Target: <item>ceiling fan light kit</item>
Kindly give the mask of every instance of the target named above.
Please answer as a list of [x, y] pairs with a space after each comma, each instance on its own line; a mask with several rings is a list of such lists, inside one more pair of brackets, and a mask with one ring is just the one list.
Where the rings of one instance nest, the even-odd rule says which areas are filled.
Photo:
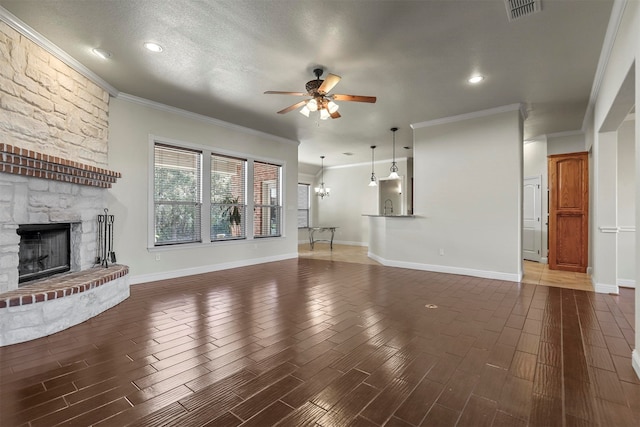
[[308, 81], [305, 86], [306, 92], [265, 91], [264, 94], [275, 94], [297, 96], [309, 96], [312, 98], [306, 101], [301, 101], [279, 111], [278, 114], [285, 114], [300, 107], [300, 113], [306, 117], [310, 117], [311, 112], [319, 111], [321, 120], [326, 120], [329, 118], [336, 119], [342, 116], [338, 112], [339, 106], [335, 101], [376, 103], [376, 97], [370, 96], [335, 94], [328, 94], [342, 78], [334, 74], [329, 73], [324, 81], [320, 77], [324, 71], [322, 68], [317, 68], [313, 71], [317, 79]]

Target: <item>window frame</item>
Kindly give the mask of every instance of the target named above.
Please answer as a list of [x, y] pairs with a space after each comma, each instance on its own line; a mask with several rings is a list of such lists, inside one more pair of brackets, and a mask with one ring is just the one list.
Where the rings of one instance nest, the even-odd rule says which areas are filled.
[[[274, 183], [277, 192], [276, 203], [256, 203], [255, 194], [252, 194], [253, 210], [252, 222], [251, 224], [255, 239], [259, 239], [279, 237], [283, 236], [283, 229], [284, 225], [283, 216], [283, 187], [284, 167], [280, 164], [257, 159], [252, 162], [252, 189], [255, 189], [256, 184], [255, 169], [255, 163], [277, 167], [277, 176], [276, 180], [268, 180], [260, 181], [260, 183], [263, 187], [267, 183], [267, 191], [271, 191], [272, 187], [268, 185], [270, 183]], [[255, 220], [256, 211], [259, 209], [266, 209], [275, 210], [277, 221], [277, 234], [265, 234], [255, 235]]]
[[[156, 142], [153, 147], [153, 179], [152, 188], [153, 210], [152, 214], [153, 240], [154, 247], [161, 247], [200, 243], [202, 242], [202, 209], [203, 205], [202, 182], [202, 169], [203, 171], [202, 151], [200, 150], [172, 145]], [[156, 200], [156, 149], [157, 147], [180, 152], [184, 155], [195, 155], [196, 177], [197, 185], [195, 189], [195, 200], [191, 201], [181, 200]], [[199, 220], [199, 224], [194, 225], [194, 232], [191, 239], [182, 239], [170, 241], [158, 242], [155, 237], [158, 233], [157, 227], [157, 209], [159, 205], [172, 206], [173, 208], [181, 206], [195, 208], [193, 214]]]
[[[217, 232], [214, 238], [213, 228], [213, 224], [210, 224], [209, 231], [210, 240], [213, 242], [233, 240], [243, 240], [247, 238], [247, 189], [248, 187], [247, 180], [249, 164], [248, 160], [244, 157], [224, 155], [217, 152], [210, 151], [209, 156], [212, 161], [214, 157], [221, 158], [225, 158], [230, 160], [242, 162], [242, 172], [241, 183], [243, 188], [241, 189], [242, 199], [236, 203], [231, 203], [227, 201], [219, 202], [214, 202], [213, 197], [213, 188], [210, 188], [210, 208], [209, 210], [210, 220], [212, 219], [214, 207], [219, 207], [224, 210], [233, 212], [227, 215], [233, 216], [240, 215], [240, 224], [236, 224], [235, 230], [232, 223], [230, 226], [230, 234], [220, 237]], [[211, 165], [209, 171], [210, 182], [213, 181], [213, 172], [222, 172], [217, 170]]]
[[[284, 206], [286, 198], [285, 187], [286, 161], [279, 159], [266, 158], [212, 146], [191, 143], [150, 134], [148, 140], [148, 172], [147, 233], [147, 250], [151, 252], [222, 245], [244, 244], [257, 239], [274, 239], [285, 238], [286, 223]], [[201, 225], [200, 230], [202, 238], [200, 242], [181, 243], [168, 245], [156, 245], [154, 237], [155, 231], [154, 206], [154, 179], [155, 167], [155, 143], [173, 147], [202, 152], [201, 165]], [[211, 180], [203, 178], [211, 174], [211, 154], [246, 160], [245, 171], [245, 237], [238, 239], [211, 240]], [[280, 186], [279, 190], [280, 206], [280, 235], [254, 237], [254, 194], [253, 190], [254, 170], [254, 161], [271, 164], [280, 167]]]
[[[297, 194], [298, 210], [297, 208], [298, 215], [296, 218], [297, 229], [305, 229], [310, 227], [311, 207], [311, 184], [298, 182], [297, 187], [298, 190]], [[300, 203], [299, 192], [300, 186], [303, 186], [307, 187], [307, 193], [306, 208], [301, 210], [299, 201]], [[298, 225], [298, 221], [300, 211], [306, 211], [306, 225], [302, 226]]]

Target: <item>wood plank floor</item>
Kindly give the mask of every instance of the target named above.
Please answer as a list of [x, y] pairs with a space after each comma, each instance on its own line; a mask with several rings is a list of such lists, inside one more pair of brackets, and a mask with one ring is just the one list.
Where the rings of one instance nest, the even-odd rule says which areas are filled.
[[384, 267], [379, 265], [304, 258], [133, 286], [130, 299], [86, 322], [46, 338], [0, 348], [0, 426], [274, 426], [640, 426], [640, 383], [631, 367], [630, 355], [633, 344], [634, 290], [623, 289], [618, 297], [571, 289]]

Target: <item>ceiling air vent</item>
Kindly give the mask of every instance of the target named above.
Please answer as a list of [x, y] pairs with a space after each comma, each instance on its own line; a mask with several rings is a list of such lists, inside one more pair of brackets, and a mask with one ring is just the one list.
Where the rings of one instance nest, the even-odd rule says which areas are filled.
[[541, 0], [505, 0], [505, 3], [509, 20], [512, 21], [537, 12], [541, 11]]

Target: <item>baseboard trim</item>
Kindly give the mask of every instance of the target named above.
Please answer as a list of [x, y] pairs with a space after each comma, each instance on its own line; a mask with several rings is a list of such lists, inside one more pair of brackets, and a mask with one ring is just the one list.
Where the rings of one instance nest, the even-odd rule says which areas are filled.
[[161, 280], [171, 279], [205, 273], [255, 265], [266, 263], [298, 258], [298, 253], [285, 254], [267, 257], [250, 259], [225, 263], [202, 266], [156, 273], [136, 275], [130, 276], [130, 284], [134, 285]]
[[632, 351], [632, 366], [638, 378], [640, 379], [640, 353], [637, 348]]
[[[340, 240], [334, 240], [333, 242], [334, 244], [351, 246], [366, 247], [368, 246], [368, 242], [345, 241]], [[305, 244], [309, 244], [309, 239], [304, 239], [306, 240], [298, 240], [298, 245]], [[328, 243], [327, 241], [323, 240], [322, 241], [318, 241], [318, 242], [323, 243]]]
[[391, 260], [390, 261], [368, 251], [368, 257], [374, 260], [385, 266], [402, 268], [443, 273], [469, 276], [483, 278], [516, 282], [520, 282], [523, 276], [522, 272], [515, 274], [506, 273], [491, 271], [448, 266], [417, 263]]
[[617, 294], [619, 293], [619, 287], [616, 285], [609, 284], [597, 283], [592, 278], [592, 282], [594, 289], [595, 293]]
[[633, 279], [618, 279], [617, 281], [617, 285], [622, 287], [635, 288], [636, 288], [636, 281]]
[[351, 246], [355, 246], [364, 247], [368, 246], [368, 242], [345, 241], [339, 240], [334, 240], [334, 244], [346, 245]]
[[548, 264], [548, 258], [546, 257], [542, 257], [540, 261], [541, 264]]

